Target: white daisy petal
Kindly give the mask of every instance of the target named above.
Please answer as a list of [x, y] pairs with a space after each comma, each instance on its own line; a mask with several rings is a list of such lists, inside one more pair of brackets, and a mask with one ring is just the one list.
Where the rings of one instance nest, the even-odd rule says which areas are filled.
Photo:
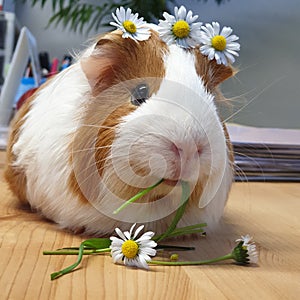
[[224, 53], [227, 58], [230, 62], [230, 63], [234, 63], [235, 61], [235, 59], [233, 55], [227, 51], [224, 52]]
[[228, 64], [227, 61], [226, 57], [224, 52], [219, 51], [218, 53], [220, 57], [221, 61], [222, 64], [227, 65]]
[[252, 239], [252, 237], [248, 234], [244, 236], [241, 236], [241, 238], [236, 240], [236, 242], [240, 242], [241, 240], [244, 244], [248, 244]]
[[210, 24], [206, 24], [206, 28], [207, 28], [209, 32], [211, 37], [215, 36], [215, 34], [213, 26]]
[[151, 248], [144, 248], [146, 249], [141, 249], [141, 254], [146, 254], [151, 256], [155, 256], [156, 254], [156, 250]]
[[136, 241], [136, 242], [142, 246], [140, 247], [141, 249], [147, 247], [153, 248], [157, 246], [156, 242], [152, 240], [149, 240], [140, 242]]
[[[194, 23], [198, 18], [198, 15], [194, 15], [196, 16], [190, 16], [192, 17], [188, 16], [186, 17], [186, 21], [190, 24]], [[190, 11], [189, 11], [189, 12], [193, 13]], [[197, 22], [200, 23], [202, 22]]]
[[147, 261], [152, 260], [150, 258], [146, 260], [147, 259], [143, 259], [141, 256], [139, 263], [140, 261], [140, 267], [145, 269], [149, 269], [149, 264], [148, 266]]
[[126, 240], [126, 238], [122, 231], [118, 228], [115, 228], [115, 231], [119, 236], [120, 237], [124, 240]]
[[126, 19], [126, 13], [124, 7], [120, 7], [120, 8], [116, 10], [116, 15], [118, 19], [122, 22], [124, 22]]
[[121, 253], [117, 253], [119, 254], [116, 254], [112, 256], [114, 264], [115, 263], [120, 262], [122, 260], [123, 254]]
[[[177, 20], [182, 20], [180, 19], [184, 20], [186, 17], [187, 11], [186, 13], [186, 8], [182, 5], [178, 10], [178, 12], [176, 18], [177, 16]], [[176, 13], [174, 14], [176, 15]]]
[[[114, 13], [112, 13], [112, 16], [114, 20], [115, 20], [118, 25], [121, 25], [121, 22], [120, 21]], [[113, 23], [112, 21], [111, 23]], [[114, 26], [114, 25], [113, 24], [113, 26]]]
[[114, 26], [118, 28], [120, 28], [120, 25], [114, 22], [110, 22], [110, 25]]
[[221, 64], [221, 59], [219, 53], [215, 51], [214, 56], [214, 57], [218, 64]]
[[124, 32], [122, 36], [124, 38], [132, 38], [133, 39], [131, 35], [127, 32]]
[[126, 231], [125, 230], [124, 234], [126, 238], [126, 240], [130, 240], [131, 239], [131, 235], [130, 232]]
[[[111, 242], [112, 240], [111, 246], [114, 247], [116, 246], [117, 247], [122, 245], [124, 241], [118, 238], [111, 237]], [[113, 238], [115, 239], [112, 239]]]
[[186, 48], [185, 45], [185, 40], [183, 39], [177, 39], [176, 41], [179, 46], [185, 48]]
[[136, 34], [135, 37], [136, 37], [135, 40], [142, 41], [148, 40], [150, 36], [150, 34]]
[[233, 50], [229, 49], [228, 49], [225, 51], [233, 55], [238, 57], [239, 55], [239, 53]]
[[220, 34], [221, 35], [225, 37], [227, 41], [227, 37], [229, 37], [232, 32], [233, 31], [231, 27], [228, 27], [224, 26]]
[[144, 253], [140, 253], [139, 256], [140, 260], [150, 261], [151, 259], [151, 258], [148, 254]]
[[162, 21], [164, 22], [171, 23], [175, 22], [175, 17], [171, 15], [166, 12], [164, 12], [163, 14], [163, 18], [164, 17], [166, 21]]
[[239, 40], [239, 37], [235, 35], [232, 35], [226, 38], [227, 43], [231, 43], [236, 41]]
[[[129, 231], [130, 238], [132, 235], [132, 231], [133, 233], [134, 228], [136, 225], [136, 223], [134, 223], [131, 227]], [[125, 235], [125, 232], [124, 233]]]
[[132, 11], [129, 7], [125, 12], [125, 20], [131, 20], [132, 16], [132, 12], [131, 14]]
[[141, 231], [142, 229], [143, 231], [144, 225], [142, 225], [138, 227], [135, 232], [132, 238], [135, 239], [136, 239], [136, 238]]
[[[202, 22], [197, 22], [190, 24], [191, 30], [199, 30], [201, 28]], [[199, 34], [200, 37], [200, 31], [197, 31]]]
[[212, 26], [214, 31], [214, 35], [219, 35], [220, 31], [220, 26], [218, 22], [212, 22]]
[[239, 44], [237, 45], [228, 45], [227, 49], [225, 50], [230, 51], [235, 51], [235, 52], [240, 50], [240, 48]]
[[193, 14], [191, 10], [189, 10], [186, 16], [186, 18], [185, 18], [187, 23], [190, 24], [194, 22], [198, 17], [198, 15], [195, 15], [193, 18]]
[[[208, 56], [209, 60], [210, 60], [214, 59], [215, 55], [215, 51], [212, 49], [210, 49], [209, 52]], [[217, 56], [216, 60], [218, 58]]]
[[150, 231], [146, 232], [140, 237], [144, 237], [149, 236], [147, 237], [151, 238], [156, 234], [154, 232]]

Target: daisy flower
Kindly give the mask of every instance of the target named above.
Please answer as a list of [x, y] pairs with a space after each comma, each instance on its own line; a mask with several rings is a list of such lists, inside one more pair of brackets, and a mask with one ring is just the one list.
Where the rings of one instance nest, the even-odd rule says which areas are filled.
[[256, 249], [256, 246], [249, 234], [245, 235], [247, 236], [241, 236], [241, 238], [235, 241], [239, 243], [238, 244], [234, 249], [232, 253], [234, 257], [235, 260], [239, 263], [244, 264], [253, 263], [257, 263], [258, 261], [258, 253]]
[[142, 19], [144, 18], [138, 18], [138, 13], [134, 14], [133, 14], [131, 9], [129, 8], [128, 7], [126, 11], [124, 7], [121, 7], [116, 9], [116, 14], [112, 13], [112, 16], [115, 21], [116, 22], [110, 22], [110, 25], [115, 26], [123, 32], [122, 38], [130, 38], [136, 41], [143, 41], [149, 39], [149, 38], [151, 34], [149, 28], [144, 25], [148, 24]]
[[165, 20], [160, 20], [158, 25], [159, 27], [158, 31], [163, 41], [164, 41], [169, 45], [175, 43], [181, 47], [186, 48], [194, 48], [195, 46], [200, 44], [199, 37], [200, 39], [200, 28], [202, 24], [201, 22], [194, 22], [198, 19], [198, 15], [193, 16], [192, 10], [187, 12], [186, 7], [182, 6], [179, 8], [175, 6], [174, 11], [175, 16], [171, 15], [166, 12], [162, 13]]
[[202, 45], [200, 48], [201, 53], [208, 56], [209, 60], [215, 59], [218, 64], [222, 64], [227, 65], [229, 60], [232, 64], [235, 60], [234, 56], [239, 56], [238, 52], [236, 52], [240, 50], [240, 44], [236, 42], [239, 38], [239, 37], [235, 35], [231, 35], [233, 30], [229, 27], [223, 27], [220, 32], [220, 26], [218, 22], [212, 22], [212, 24], [206, 24], [205, 26], [201, 26], [201, 30], [200, 39]]
[[111, 246], [110, 246], [112, 258], [114, 263], [123, 261], [124, 265], [147, 269], [149, 268], [147, 262], [151, 260], [150, 256], [156, 256], [156, 250], [152, 248], [157, 246], [156, 242], [150, 239], [154, 236], [154, 232], [149, 231], [144, 233], [138, 239], [137, 237], [144, 227], [144, 225], [139, 226], [133, 234], [135, 223], [129, 231], [122, 232], [118, 227], [115, 230], [119, 237], [110, 237], [111, 242]]

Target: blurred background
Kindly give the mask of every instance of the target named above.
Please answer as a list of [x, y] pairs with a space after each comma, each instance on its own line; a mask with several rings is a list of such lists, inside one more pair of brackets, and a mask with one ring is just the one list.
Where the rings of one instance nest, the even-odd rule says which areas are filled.
[[[229, 80], [222, 85], [222, 90], [226, 97], [231, 99], [232, 106], [221, 108], [223, 116], [231, 122], [247, 125], [266, 127], [293, 128], [300, 128], [300, 74], [299, 70], [300, 64], [299, 59], [300, 41], [299, 37], [300, 21], [300, 0], [294, 0], [226, 0], [222, 1], [212, 0], [185, 0], [180, 1], [160, 1], [172, 12], [174, 6], [184, 5], [199, 16], [200, 21], [205, 22], [217, 21], [223, 26], [230, 26], [240, 38], [241, 49], [240, 56], [234, 65], [239, 71], [235, 78]], [[84, 27], [82, 32], [75, 32], [68, 27], [64, 27], [60, 22], [56, 27], [53, 23], [48, 27], [48, 21], [53, 14], [52, 1], [48, 0], [42, 9], [39, 0], [36, 5], [32, 6], [32, 0], [25, 1], [5, 1], [6, 9], [15, 12], [16, 19], [20, 26], [27, 26], [36, 39], [39, 51], [47, 51], [50, 57], [62, 59], [65, 54], [76, 52], [84, 48], [88, 39], [99, 33], [113, 29], [112, 27], [102, 26], [97, 29], [93, 28], [87, 33]], [[106, 1], [80, 1], [101, 5]], [[121, 4], [129, 1], [117, 1]], [[149, 4], [154, 1], [142, 1]]]

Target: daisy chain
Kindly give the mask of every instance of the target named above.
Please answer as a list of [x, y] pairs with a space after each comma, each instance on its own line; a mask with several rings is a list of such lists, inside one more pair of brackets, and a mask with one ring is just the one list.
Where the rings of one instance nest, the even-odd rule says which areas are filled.
[[235, 60], [234, 56], [239, 56], [238, 52], [236, 52], [240, 50], [240, 44], [236, 42], [239, 38], [239, 37], [235, 35], [231, 35], [233, 30], [229, 27], [223, 27], [220, 32], [220, 26], [218, 22], [212, 22], [212, 24], [206, 24], [205, 26], [201, 26], [201, 30], [200, 39], [202, 45], [200, 48], [201, 53], [208, 56], [209, 60], [215, 59], [218, 64], [222, 64], [227, 65], [229, 60], [232, 64]]
[[156, 256], [156, 250], [154, 249], [157, 245], [157, 243], [150, 239], [154, 236], [154, 232], [149, 231], [144, 233], [138, 238], [137, 237], [144, 227], [144, 225], [139, 226], [133, 234], [135, 224], [130, 228], [130, 232], [126, 231], [123, 233], [118, 227], [115, 230], [119, 237], [110, 237], [111, 242], [111, 246], [110, 246], [112, 258], [114, 263], [123, 262], [125, 265], [135, 267], [147, 269], [149, 268], [147, 262], [151, 261], [150, 256]]
[[165, 20], [159, 20], [159, 27], [158, 31], [163, 41], [164, 41], [169, 45], [175, 43], [183, 48], [193, 48], [200, 44], [200, 28], [202, 24], [201, 22], [194, 22], [198, 19], [198, 15], [193, 16], [191, 9], [187, 13], [186, 7], [182, 6], [179, 8], [175, 6], [174, 11], [175, 16], [171, 15], [166, 12], [162, 13]]
[[148, 24], [142, 19], [144, 18], [138, 18], [138, 13], [134, 14], [133, 14], [131, 9], [129, 8], [128, 7], [126, 11], [124, 7], [121, 7], [116, 9], [116, 14], [112, 13], [112, 16], [115, 21], [116, 22], [110, 22], [110, 25], [115, 26], [123, 32], [122, 37], [125, 38], [130, 38], [136, 41], [143, 41], [149, 39], [150, 35], [151, 35], [150, 30], [149, 28], [144, 25]]

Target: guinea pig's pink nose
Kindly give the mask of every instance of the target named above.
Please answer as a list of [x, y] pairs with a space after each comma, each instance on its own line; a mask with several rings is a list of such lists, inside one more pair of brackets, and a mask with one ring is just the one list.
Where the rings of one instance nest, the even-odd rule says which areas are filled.
[[173, 154], [172, 167], [172, 175], [170, 179], [175, 180], [196, 181], [199, 172], [195, 170], [199, 170], [199, 163], [200, 163], [199, 159], [203, 149], [201, 145], [196, 145], [195, 143], [175, 142], [171, 143], [171, 150]]
[[172, 142], [171, 145], [171, 150], [176, 156], [180, 156], [181, 157], [195, 155], [195, 154], [199, 155], [201, 154], [203, 149], [201, 145], [194, 145], [182, 143], [176, 143]]

